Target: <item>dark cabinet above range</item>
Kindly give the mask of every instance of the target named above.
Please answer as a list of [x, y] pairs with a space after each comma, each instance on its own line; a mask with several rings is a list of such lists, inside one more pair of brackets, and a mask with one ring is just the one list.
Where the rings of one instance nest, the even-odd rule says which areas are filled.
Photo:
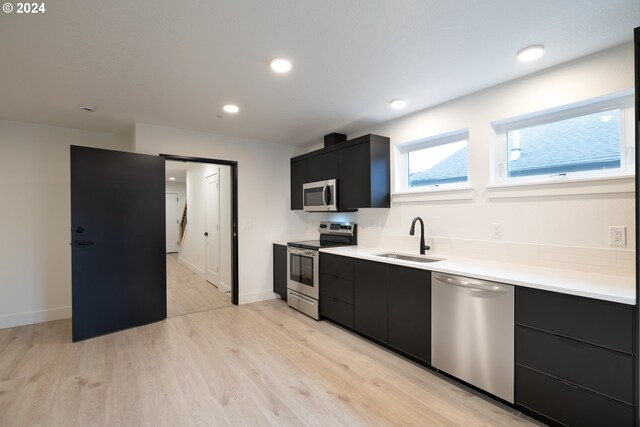
[[390, 208], [390, 142], [389, 138], [377, 135], [370, 134], [295, 157], [291, 159], [291, 210], [303, 210], [303, 183], [332, 179], [338, 179], [339, 211], [350, 211], [362, 208]]

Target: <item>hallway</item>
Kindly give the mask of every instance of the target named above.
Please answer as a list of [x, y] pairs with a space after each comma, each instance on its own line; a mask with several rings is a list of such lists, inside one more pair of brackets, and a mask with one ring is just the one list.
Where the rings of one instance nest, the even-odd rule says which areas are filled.
[[167, 254], [167, 316], [172, 317], [207, 310], [221, 308], [231, 306], [230, 297], [230, 293], [224, 293], [220, 291], [213, 285], [184, 266], [180, 264], [177, 253]]

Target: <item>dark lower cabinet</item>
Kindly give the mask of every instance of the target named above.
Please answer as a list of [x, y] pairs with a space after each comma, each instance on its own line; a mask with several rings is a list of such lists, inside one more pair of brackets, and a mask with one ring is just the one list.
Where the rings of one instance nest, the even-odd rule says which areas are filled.
[[387, 302], [387, 312], [388, 316], [387, 325], [388, 344], [393, 347], [429, 363], [431, 358], [431, 273], [425, 270], [389, 265], [387, 289], [388, 293]]
[[278, 244], [273, 244], [273, 292], [277, 294], [282, 298], [286, 300], [287, 296], [287, 246]]
[[387, 293], [388, 283], [387, 274], [388, 264], [356, 259], [354, 265], [354, 329], [359, 332], [367, 336], [385, 343], [387, 342]]
[[354, 301], [353, 276], [354, 262], [353, 258], [330, 254], [320, 253], [319, 268], [320, 291], [319, 310], [321, 317], [325, 318], [352, 329], [354, 325], [353, 317], [354, 313], [353, 299]]
[[354, 329], [360, 333], [383, 343], [409, 356], [430, 363], [431, 347], [431, 277], [429, 271], [363, 260], [355, 260], [354, 269]]
[[545, 420], [571, 426], [636, 426], [636, 389], [637, 385], [636, 358], [634, 347], [634, 326], [635, 306], [615, 303], [558, 293], [518, 287], [515, 300], [516, 325], [515, 332], [515, 403]]
[[601, 427], [606, 426], [635, 426], [635, 408], [610, 398], [595, 393], [554, 377], [517, 365], [516, 370], [516, 384], [515, 391], [518, 404], [549, 420], [569, 426]]

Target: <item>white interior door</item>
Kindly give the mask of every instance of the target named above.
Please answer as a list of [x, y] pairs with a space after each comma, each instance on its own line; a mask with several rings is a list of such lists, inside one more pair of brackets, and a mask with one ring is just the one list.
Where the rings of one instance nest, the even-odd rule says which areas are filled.
[[205, 178], [205, 234], [206, 268], [206, 280], [217, 286], [219, 283], [220, 257], [220, 208], [219, 173], [215, 173]]
[[166, 253], [178, 252], [178, 201], [179, 197], [177, 193], [166, 193]]

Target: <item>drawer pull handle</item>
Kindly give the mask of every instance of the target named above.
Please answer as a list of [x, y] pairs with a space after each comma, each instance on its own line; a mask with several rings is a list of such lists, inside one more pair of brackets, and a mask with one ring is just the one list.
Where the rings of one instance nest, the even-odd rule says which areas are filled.
[[339, 276], [334, 274], [330, 276], [335, 279], [339, 279]]
[[570, 338], [562, 335], [556, 334], [554, 335], [559, 339], [566, 341], [568, 341], [575, 344], [580, 344], [580, 341], [576, 339]]
[[559, 380], [557, 381], [564, 385], [577, 390], [579, 387], [569, 382], [563, 380]]

